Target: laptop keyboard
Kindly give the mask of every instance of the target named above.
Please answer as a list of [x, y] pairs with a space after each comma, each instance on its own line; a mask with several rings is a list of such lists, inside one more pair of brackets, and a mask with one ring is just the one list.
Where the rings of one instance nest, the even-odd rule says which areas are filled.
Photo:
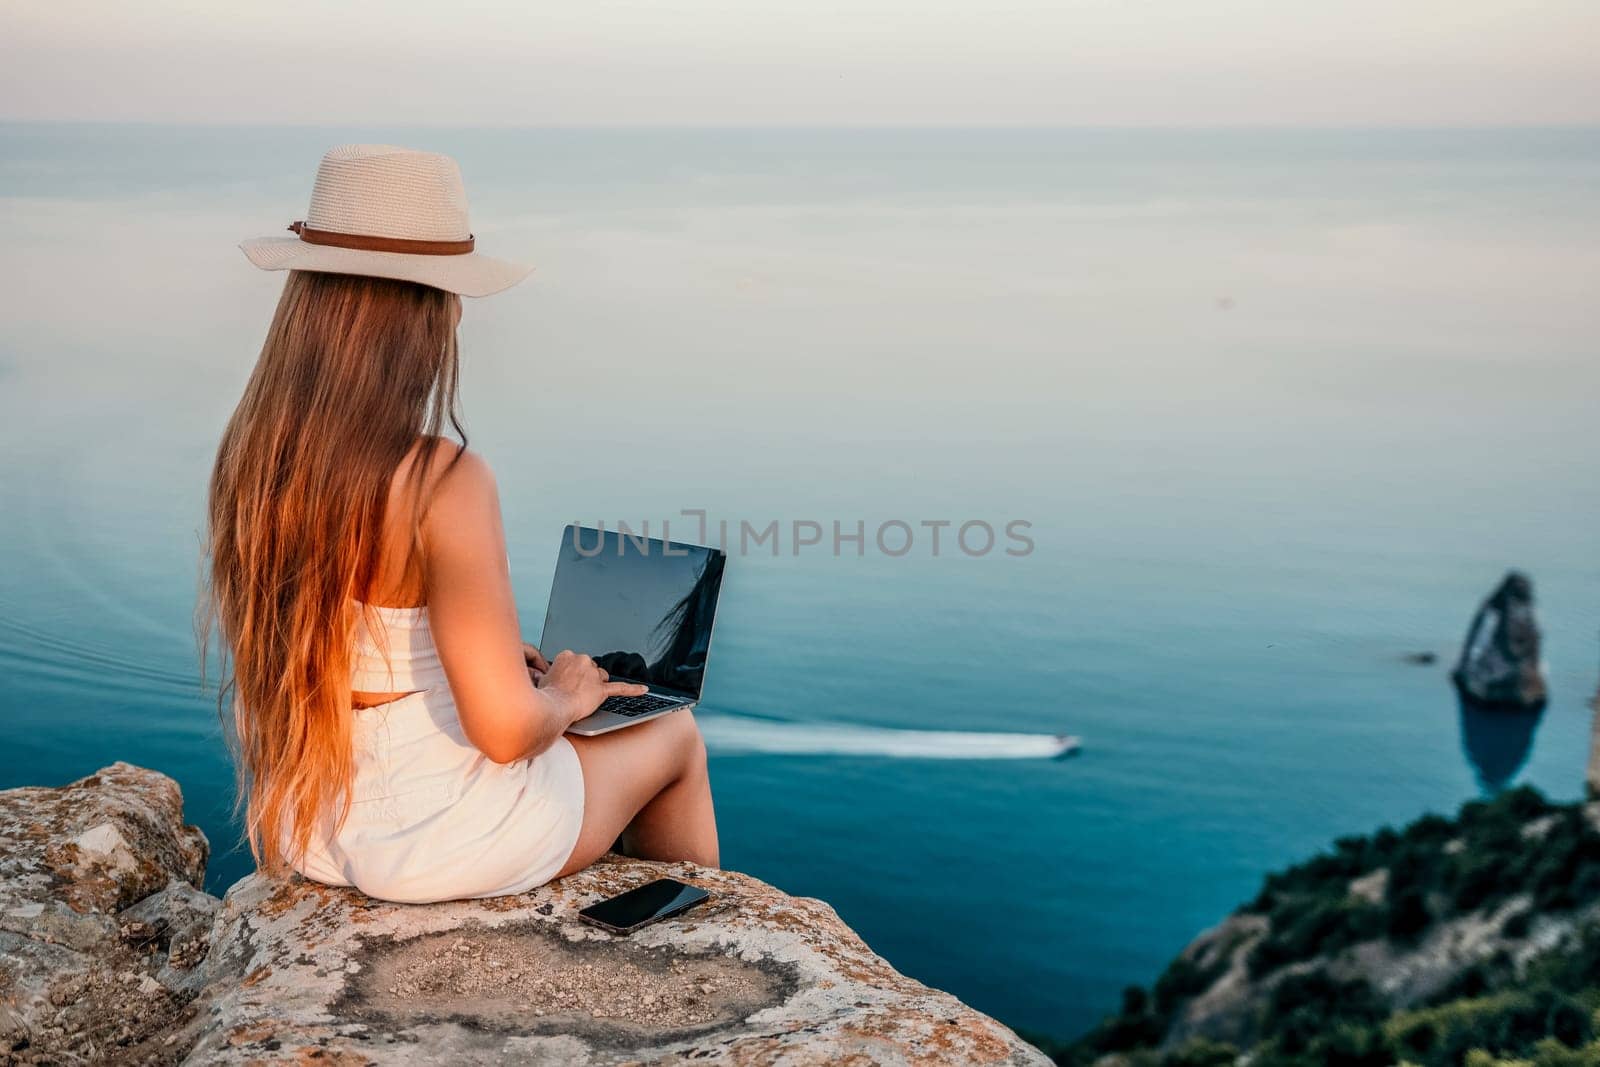
[[628, 717], [633, 717], [670, 706], [681, 704], [681, 700], [653, 695], [615, 696], [608, 698], [596, 709], [601, 712], [607, 712]]

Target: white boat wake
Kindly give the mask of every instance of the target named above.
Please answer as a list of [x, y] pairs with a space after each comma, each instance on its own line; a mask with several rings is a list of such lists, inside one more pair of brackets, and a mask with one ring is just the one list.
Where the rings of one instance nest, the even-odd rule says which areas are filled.
[[1078, 752], [1082, 740], [1070, 735], [915, 730], [834, 723], [783, 722], [707, 712], [696, 717], [709, 749], [717, 754], [836, 755], [921, 759], [984, 760], [1055, 759]]

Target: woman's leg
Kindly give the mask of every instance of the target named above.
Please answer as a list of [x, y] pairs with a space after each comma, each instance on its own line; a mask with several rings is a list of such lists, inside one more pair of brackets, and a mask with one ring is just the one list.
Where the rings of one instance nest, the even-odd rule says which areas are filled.
[[614, 732], [593, 737], [569, 736], [583, 768], [585, 799], [582, 828], [573, 853], [557, 877], [562, 877], [589, 866], [622, 837], [629, 855], [654, 860], [687, 860], [711, 868], [719, 865], [719, 849], [704, 744], [690, 710], [681, 710]]

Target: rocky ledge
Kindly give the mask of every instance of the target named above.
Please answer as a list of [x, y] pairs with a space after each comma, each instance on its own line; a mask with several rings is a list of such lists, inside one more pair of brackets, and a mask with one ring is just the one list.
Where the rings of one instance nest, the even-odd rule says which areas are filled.
[[[209, 848], [198, 829], [183, 825], [181, 794], [167, 777], [120, 762], [70, 786], [0, 791], [0, 1063], [246, 1064], [627, 1063], [685, 1059], [732, 1063], [1041, 1064], [1049, 1061], [995, 1020], [896, 972], [820, 901], [793, 897], [740, 874], [610, 857], [585, 872], [525, 895], [422, 906], [396, 905], [301, 880], [243, 879], [220, 901], [199, 890]], [[579, 924], [575, 912], [596, 900], [666, 874], [704, 886], [713, 898], [691, 913], [624, 939]]]

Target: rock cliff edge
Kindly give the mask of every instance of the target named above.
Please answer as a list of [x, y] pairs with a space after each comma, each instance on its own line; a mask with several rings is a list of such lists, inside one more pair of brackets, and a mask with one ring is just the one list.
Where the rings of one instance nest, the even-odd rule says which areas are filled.
[[[394, 905], [301, 880], [242, 879], [220, 901], [200, 890], [209, 847], [198, 829], [184, 825], [178, 785], [157, 773], [120, 762], [69, 786], [0, 791], [0, 1063], [246, 1064], [621, 1063], [675, 1060], [763, 1064], [1043, 1064], [1049, 1061], [1000, 1023], [893, 970], [821, 901], [794, 897], [737, 873], [611, 857], [579, 875], [521, 896], [422, 906]], [[661, 875], [692, 881], [712, 892], [708, 905], [628, 938], [612, 937], [576, 921], [578, 908]]]

